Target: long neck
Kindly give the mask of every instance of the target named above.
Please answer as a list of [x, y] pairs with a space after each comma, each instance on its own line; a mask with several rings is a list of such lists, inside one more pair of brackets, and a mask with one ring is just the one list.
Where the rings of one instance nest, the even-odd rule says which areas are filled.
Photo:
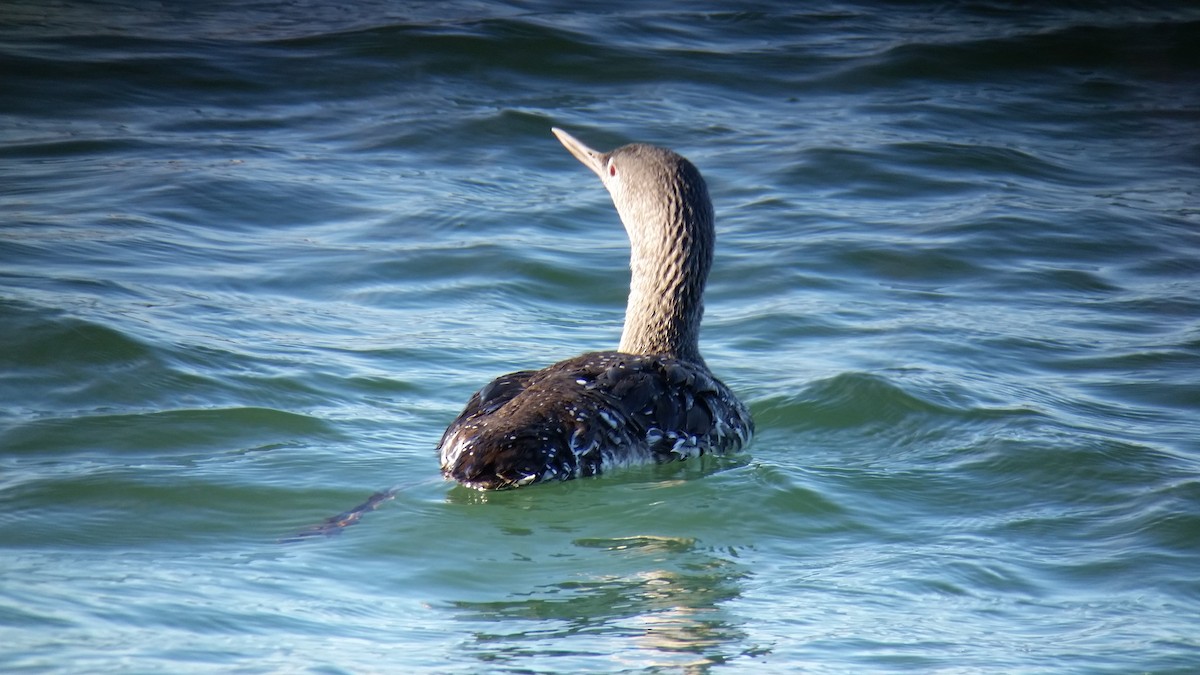
[[623, 332], [619, 348], [621, 352], [641, 354], [663, 354], [686, 360], [703, 363], [698, 346], [699, 329], [703, 312], [703, 293], [712, 261], [715, 236], [712, 207], [703, 181], [675, 186], [666, 193], [665, 198], [628, 211], [619, 208], [631, 241], [631, 284]]

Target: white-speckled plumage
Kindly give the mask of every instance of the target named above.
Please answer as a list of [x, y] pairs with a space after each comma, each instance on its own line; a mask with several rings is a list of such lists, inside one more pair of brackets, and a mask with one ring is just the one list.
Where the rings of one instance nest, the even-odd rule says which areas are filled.
[[606, 154], [593, 150], [557, 128], [553, 130], [569, 151], [599, 176], [611, 195], [631, 241], [631, 284], [624, 329], [618, 351], [588, 353], [536, 371], [523, 371], [501, 376], [475, 394], [438, 444], [443, 474], [477, 490], [514, 488], [545, 480], [595, 475], [613, 466], [684, 459], [710, 452], [732, 452], [747, 444], [754, 431], [748, 410], [708, 369], [698, 350], [698, 332], [703, 310], [703, 292], [712, 260], [715, 235], [712, 206], [703, 179], [692, 164], [671, 150], [640, 144], [627, 145]]

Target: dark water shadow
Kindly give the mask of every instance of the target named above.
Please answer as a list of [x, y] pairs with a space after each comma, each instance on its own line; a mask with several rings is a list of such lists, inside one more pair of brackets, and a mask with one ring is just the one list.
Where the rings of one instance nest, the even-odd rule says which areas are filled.
[[373, 493], [364, 501], [349, 509], [327, 518], [320, 522], [303, 528], [277, 541], [282, 544], [292, 544], [311, 539], [332, 537], [340, 534], [347, 528], [360, 522], [365, 515], [379, 509], [385, 504], [395, 498], [399, 493], [409, 491], [422, 486], [438, 482], [438, 478], [412, 481]]
[[379, 508], [383, 504], [394, 498], [400, 488], [393, 488], [374, 493], [366, 500], [360, 504], [350, 509], [328, 518], [319, 523], [304, 528], [289, 536], [279, 539], [280, 543], [294, 543], [316, 537], [328, 537], [338, 535], [346, 528], [359, 522], [364, 515]]

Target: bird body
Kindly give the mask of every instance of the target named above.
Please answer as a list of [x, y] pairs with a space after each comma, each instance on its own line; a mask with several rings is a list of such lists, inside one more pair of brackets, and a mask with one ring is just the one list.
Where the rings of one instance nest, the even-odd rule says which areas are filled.
[[478, 391], [444, 434], [438, 446], [443, 474], [470, 487], [487, 490], [518, 487], [546, 480], [598, 475], [608, 468], [635, 463], [660, 462], [739, 450], [753, 435], [753, 422], [746, 407], [708, 369], [698, 350], [698, 333], [703, 310], [703, 291], [712, 262], [715, 233], [711, 201], [702, 177], [692, 164], [671, 150], [643, 144], [627, 145], [605, 154], [594, 150], [557, 128], [554, 132], [573, 155], [596, 173], [609, 191], [631, 241], [631, 282], [625, 324], [618, 350], [584, 354], [537, 371], [523, 371], [501, 376]]

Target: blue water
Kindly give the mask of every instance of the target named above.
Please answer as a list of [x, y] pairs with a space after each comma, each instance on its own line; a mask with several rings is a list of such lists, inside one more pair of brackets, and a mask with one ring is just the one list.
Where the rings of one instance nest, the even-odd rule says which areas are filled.
[[[9, 672], [798, 672], [1192, 673], [1200, 668], [1200, 10], [1167, 3], [662, 3], [104, 2], [11, 0], [0, 7], [0, 669]], [[617, 344], [627, 288], [627, 240], [602, 186], [549, 133], [558, 125], [598, 148], [639, 140], [676, 148], [705, 173], [717, 208], [719, 241], [701, 346], [711, 368], [753, 408], [759, 432], [745, 453], [503, 493], [481, 494], [440, 481], [433, 446], [470, 395], [492, 377]], [[289, 538], [393, 485], [399, 493], [339, 536]]]

